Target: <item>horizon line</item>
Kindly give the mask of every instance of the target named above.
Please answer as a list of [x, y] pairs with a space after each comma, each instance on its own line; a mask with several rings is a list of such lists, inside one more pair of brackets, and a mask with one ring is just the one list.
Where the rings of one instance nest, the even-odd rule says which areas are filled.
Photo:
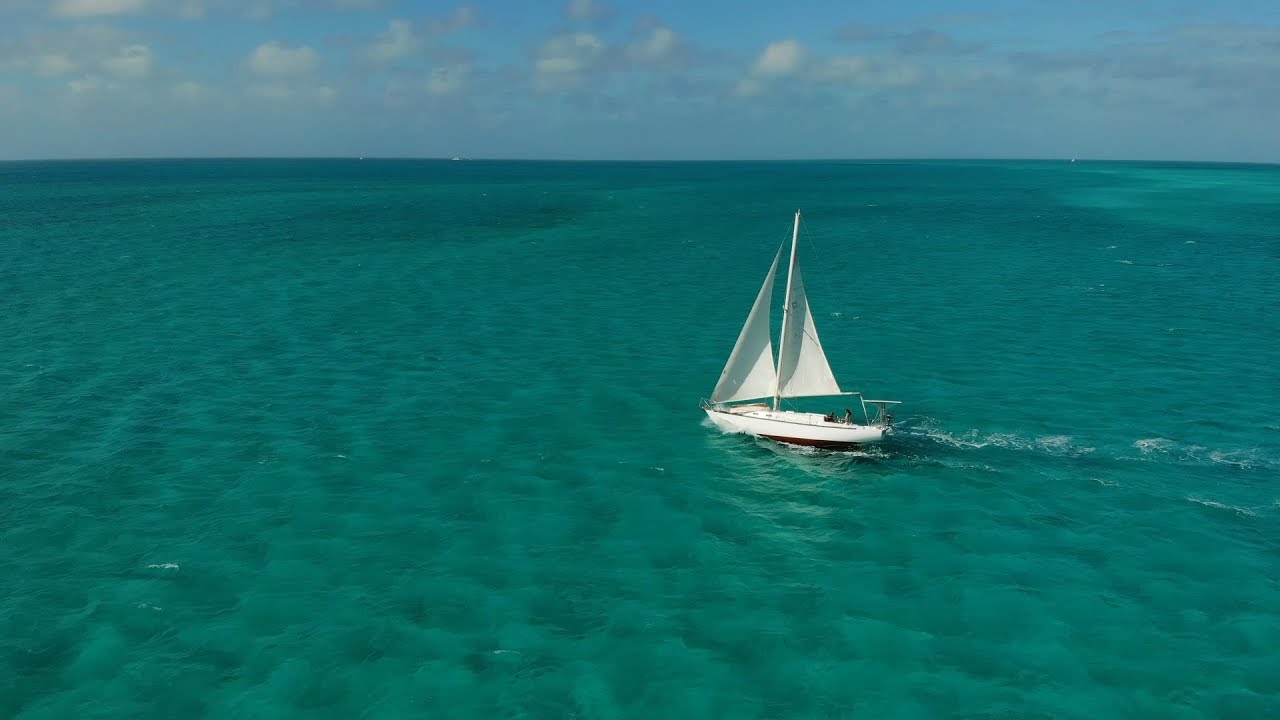
[[0, 159], [0, 164], [23, 163], [98, 162], [243, 161], [312, 161], [323, 160], [433, 162], [524, 162], [532, 163], [693, 164], [770, 163], [808, 163], [827, 162], [850, 163], [957, 162], [1038, 162], [1071, 164], [1090, 163], [1127, 163], [1253, 165], [1269, 166], [1280, 165], [1280, 161], [1254, 160], [1127, 159], [1074, 157], [998, 157], [926, 156], [759, 158], [659, 158], [647, 159], [472, 156], [316, 155], [237, 155], [141, 156], [70, 157], [43, 157]]

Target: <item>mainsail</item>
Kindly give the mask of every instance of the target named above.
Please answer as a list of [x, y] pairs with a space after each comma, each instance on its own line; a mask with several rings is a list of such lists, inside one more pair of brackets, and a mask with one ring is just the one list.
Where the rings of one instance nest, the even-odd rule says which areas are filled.
[[770, 311], [774, 280], [782, 251], [780, 247], [710, 399], [714, 402], [727, 402], [771, 396], [776, 386], [777, 376], [775, 371], [771, 338]]

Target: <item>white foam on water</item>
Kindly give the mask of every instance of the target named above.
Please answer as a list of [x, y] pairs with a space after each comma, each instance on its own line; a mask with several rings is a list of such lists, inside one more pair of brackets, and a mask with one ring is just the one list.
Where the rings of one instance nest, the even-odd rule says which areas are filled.
[[[930, 441], [960, 450], [976, 450], [994, 448], [1025, 452], [1034, 452], [1059, 457], [1078, 457], [1097, 453], [1100, 448], [1080, 443], [1074, 436], [1062, 434], [1029, 437], [1018, 433], [1008, 432], [983, 433], [976, 428], [962, 432], [943, 429], [932, 418], [925, 418], [920, 425], [899, 430], [899, 437]], [[1130, 461], [1163, 462], [1190, 465], [1223, 465], [1247, 470], [1266, 469], [1280, 469], [1280, 458], [1271, 457], [1260, 448], [1236, 449], [1215, 449], [1162, 437], [1150, 437], [1132, 441], [1137, 454], [1117, 453], [1114, 459]]]
[[1039, 451], [1054, 455], [1077, 455], [1095, 452], [1095, 447], [1080, 447], [1071, 435], [1049, 435], [1030, 438], [1014, 433], [1002, 432], [983, 434], [978, 429], [972, 429], [963, 433], [954, 433], [934, 428], [924, 427], [919, 434], [931, 440], [960, 449], [978, 449], [990, 447], [1023, 451]]
[[958, 448], [983, 448], [993, 444], [990, 440], [981, 436], [978, 430], [974, 429], [960, 434], [955, 434], [939, 429], [925, 427], [916, 435], [947, 445]]
[[962, 460], [958, 461], [943, 459], [940, 463], [945, 467], [953, 469], [972, 470], [993, 473], [998, 473], [1002, 472], [1000, 469], [984, 463], [970, 462]]
[[1277, 464], [1265, 458], [1260, 458], [1258, 448], [1246, 450], [1229, 451], [1215, 450], [1209, 453], [1209, 460], [1215, 463], [1229, 465], [1245, 469], [1251, 469], [1261, 466], [1267, 466]]
[[1158, 438], [1138, 439], [1132, 445], [1145, 455], [1154, 452], [1168, 452], [1173, 445], [1173, 441], [1165, 438]]
[[175, 563], [161, 563], [159, 564], [151, 564], [147, 565], [147, 569], [173, 570], [175, 571], [180, 569], [179, 565]]
[[1001, 448], [1008, 449], [1025, 449], [1030, 447], [1029, 443], [1025, 441], [1017, 435], [1012, 433], [999, 432], [988, 435], [988, 444]]
[[836, 455], [849, 458], [870, 458], [883, 459], [890, 456], [885, 449], [874, 444], [870, 444], [858, 449], [853, 449], [837, 450], [814, 448], [806, 448], [814, 454], [827, 454]]
[[1072, 436], [1066, 435], [1056, 435], [1052, 436], [1044, 436], [1036, 438], [1036, 443], [1042, 449], [1054, 453], [1090, 453], [1096, 449], [1091, 447], [1077, 448], [1074, 443]]
[[1256, 512], [1248, 508], [1231, 505], [1215, 501], [1202, 499], [1192, 496], [1188, 496], [1186, 500], [1208, 507], [1233, 511], [1240, 515], [1249, 516], [1256, 516]]
[[[975, 428], [962, 433], [952, 432], [932, 426], [936, 421], [926, 418], [924, 427], [914, 427], [901, 435], [933, 442], [963, 451], [972, 451], [996, 449], [1020, 453], [1028, 453], [1056, 457], [1073, 458], [1096, 452], [1096, 448], [1082, 445], [1071, 435], [1046, 435], [1030, 437], [1019, 433], [1003, 432], [984, 434]], [[925, 462], [939, 463], [945, 467], [995, 473], [1005, 472], [1005, 468], [998, 462], [995, 466], [969, 457], [955, 457], [937, 456], [927, 448], [921, 448], [909, 459]]]
[[1179, 442], [1165, 438], [1158, 437], [1137, 440], [1132, 445], [1139, 450], [1143, 459], [1149, 460], [1168, 459], [1182, 463], [1226, 465], [1248, 470], [1263, 468], [1280, 468], [1280, 460], [1265, 456], [1260, 448], [1238, 449], [1232, 450], [1210, 449], [1200, 445]]

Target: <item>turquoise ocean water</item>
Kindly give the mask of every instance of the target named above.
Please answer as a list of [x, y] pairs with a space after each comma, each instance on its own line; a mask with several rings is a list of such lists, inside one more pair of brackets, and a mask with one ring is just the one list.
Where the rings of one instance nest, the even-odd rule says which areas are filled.
[[[941, 718], [1280, 718], [1280, 167], [1046, 162], [590, 164], [354, 161], [7, 162], [0, 174], [0, 718]], [[805, 211], [801, 256], [822, 339], [844, 388], [904, 401], [894, 442], [859, 453], [800, 452], [716, 432], [697, 408], [715, 382], [795, 209]]]

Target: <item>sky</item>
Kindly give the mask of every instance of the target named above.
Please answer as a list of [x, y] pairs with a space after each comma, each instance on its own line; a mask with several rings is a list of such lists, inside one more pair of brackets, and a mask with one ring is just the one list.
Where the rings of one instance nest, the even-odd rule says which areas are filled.
[[0, 160], [45, 158], [289, 156], [601, 159], [1050, 158], [1280, 162], [1280, 3], [1275, 0], [973, 0], [969, 2], [822, 0], [476, 0], [463, 4], [421, 0], [0, 0]]

